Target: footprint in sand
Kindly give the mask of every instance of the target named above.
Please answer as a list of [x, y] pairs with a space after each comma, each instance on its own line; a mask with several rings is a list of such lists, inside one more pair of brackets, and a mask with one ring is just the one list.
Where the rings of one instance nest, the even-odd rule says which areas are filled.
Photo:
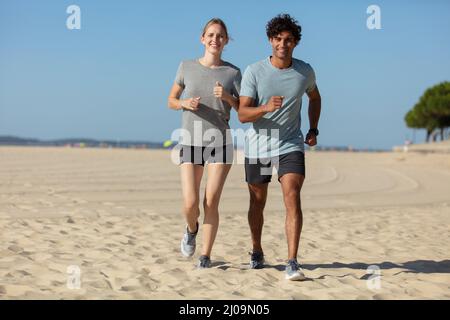
[[15, 253], [19, 253], [24, 251], [25, 250], [21, 247], [17, 245], [12, 245], [8, 247], [8, 249]]
[[83, 286], [92, 287], [96, 289], [113, 289], [112, 285], [111, 285], [110, 281], [109, 281], [105, 279], [101, 279], [99, 280], [84, 282]]
[[131, 291], [135, 291], [141, 289], [141, 283], [138, 279], [132, 278], [131, 279], [127, 279], [122, 285], [120, 289], [120, 290], [128, 292]]

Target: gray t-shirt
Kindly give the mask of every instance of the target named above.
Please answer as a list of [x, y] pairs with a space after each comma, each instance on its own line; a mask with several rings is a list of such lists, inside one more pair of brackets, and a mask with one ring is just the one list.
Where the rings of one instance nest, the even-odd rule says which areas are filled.
[[239, 97], [241, 77], [240, 69], [225, 61], [222, 66], [211, 68], [204, 66], [197, 60], [190, 60], [181, 62], [176, 75], [175, 82], [183, 88], [183, 99], [201, 97], [198, 111], [183, 110], [182, 119], [182, 128], [180, 136], [180, 144], [195, 146], [221, 146], [232, 143], [229, 124], [231, 105], [219, 98], [215, 97], [213, 91], [216, 81], [220, 82], [226, 91], [236, 97]]
[[301, 115], [302, 97], [305, 92], [313, 90], [316, 85], [314, 71], [310, 65], [298, 59], [293, 59], [291, 67], [286, 69], [278, 69], [271, 64], [269, 57], [247, 67], [244, 73], [240, 95], [254, 98], [257, 106], [267, 104], [272, 96], [284, 96], [282, 107], [278, 110], [268, 113], [253, 123], [251, 128], [246, 132], [245, 153], [246, 158], [266, 158], [275, 157], [289, 152], [298, 151], [304, 152], [304, 139], [300, 128], [301, 122]]

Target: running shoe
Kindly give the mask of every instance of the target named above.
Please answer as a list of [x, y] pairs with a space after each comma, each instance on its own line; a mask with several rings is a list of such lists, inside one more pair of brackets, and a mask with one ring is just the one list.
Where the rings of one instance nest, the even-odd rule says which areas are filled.
[[203, 255], [199, 257], [198, 266], [196, 266], [200, 269], [210, 268], [211, 266], [211, 261], [209, 257], [205, 255]]
[[255, 251], [251, 252], [248, 253], [251, 255], [250, 264], [250, 268], [253, 269], [262, 269], [264, 266], [265, 261], [263, 252]]
[[186, 230], [181, 241], [181, 253], [186, 257], [190, 257], [194, 254], [196, 247], [196, 237], [198, 232], [198, 228], [199, 226], [197, 221], [197, 231], [194, 233], [189, 232], [188, 228], [186, 225]]
[[285, 277], [287, 280], [298, 281], [306, 280], [306, 278], [299, 264], [296, 259], [290, 259], [287, 264], [286, 266], [285, 273]]

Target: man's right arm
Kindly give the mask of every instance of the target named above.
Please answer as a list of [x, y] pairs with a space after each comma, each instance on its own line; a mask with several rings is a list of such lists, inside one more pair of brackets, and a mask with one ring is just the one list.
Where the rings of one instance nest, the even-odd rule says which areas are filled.
[[241, 96], [240, 99], [239, 107], [238, 111], [238, 115], [240, 122], [244, 123], [249, 122], [254, 122], [263, 117], [266, 113], [274, 111], [281, 108], [282, 102], [284, 97], [280, 96], [272, 96], [267, 104], [255, 107], [255, 101], [253, 98], [245, 96]]

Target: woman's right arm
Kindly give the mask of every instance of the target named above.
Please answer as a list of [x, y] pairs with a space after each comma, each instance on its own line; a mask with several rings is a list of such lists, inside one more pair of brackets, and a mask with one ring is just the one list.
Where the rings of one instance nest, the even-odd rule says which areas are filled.
[[200, 97], [195, 98], [191, 98], [183, 100], [179, 99], [180, 96], [183, 91], [183, 87], [182, 87], [176, 83], [174, 83], [169, 94], [168, 101], [168, 106], [170, 109], [177, 110], [185, 109], [193, 111], [196, 111], [198, 108]]
[[183, 90], [183, 88], [179, 85], [176, 83], [175, 82], [170, 91], [168, 99], [168, 107], [171, 109], [176, 110], [180, 110], [183, 108], [182, 101], [178, 98], [180, 97]]

